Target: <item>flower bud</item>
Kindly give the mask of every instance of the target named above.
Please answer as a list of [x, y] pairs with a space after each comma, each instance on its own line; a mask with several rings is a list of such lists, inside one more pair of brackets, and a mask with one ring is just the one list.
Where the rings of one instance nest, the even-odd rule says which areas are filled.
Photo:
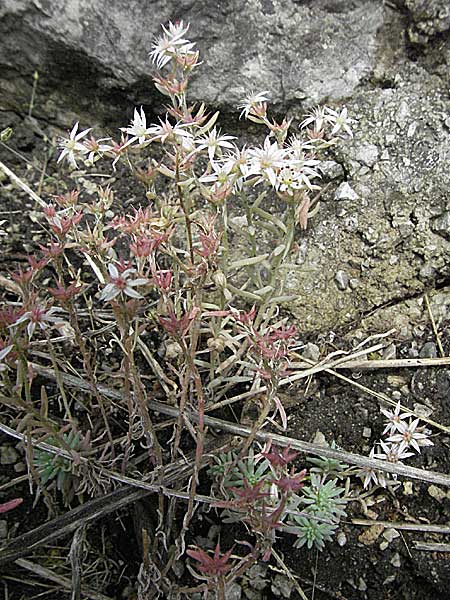
[[225, 346], [225, 339], [220, 336], [216, 338], [212, 337], [207, 340], [207, 345], [210, 351], [222, 352], [224, 350]]
[[216, 271], [212, 276], [212, 279], [214, 283], [218, 288], [222, 289], [226, 288], [227, 282], [226, 278], [223, 272], [219, 270], [220, 271]]

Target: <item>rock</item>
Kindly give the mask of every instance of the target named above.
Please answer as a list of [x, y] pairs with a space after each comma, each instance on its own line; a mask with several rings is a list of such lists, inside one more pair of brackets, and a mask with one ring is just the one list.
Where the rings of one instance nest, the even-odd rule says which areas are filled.
[[450, 211], [446, 211], [436, 218], [432, 220], [431, 225], [431, 229], [436, 233], [443, 236], [448, 239], [450, 239]]
[[318, 168], [323, 176], [323, 180], [332, 180], [341, 178], [344, 174], [344, 170], [340, 164], [334, 161], [321, 161]]
[[334, 196], [334, 200], [354, 200], [358, 199], [357, 193], [353, 190], [348, 182], [343, 182], [337, 189]]
[[349, 280], [347, 273], [342, 270], [338, 270], [340, 271], [337, 271], [334, 278], [337, 286], [339, 290], [343, 291], [348, 288]]
[[448, 496], [446, 492], [437, 486], [433, 485], [430, 485], [427, 490], [429, 495], [436, 500], [440, 502], [444, 501], [443, 500], [448, 498]]
[[399, 553], [395, 553], [393, 557], [391, 558], [390, 563], [393, 566], [397, 568], [399, 568], [401, 565], [401, 561]]
[[438, 354], [438, 352], [437, 347], [435, 343], [430, 341], [431, 342], [426, 342], [422, 347], [419, 353], [419, 357], [422, 358], [436, 358]]
[[[275, 5], [272, 1], [223, 3], [207, 0], [199, 4], [175, 0], [153, 2], [150, 11], [147, 5], [137, 0], [113, 2], [106, 7], [101, 0], [6, 0], [0, 9], [1, 61], [3, 104], [14, 107], [30, 97], [34, 70], [41, 73], [39, 84], [40, 102], [36, 104], [36, 111], [49, 113], [50, 103], [42, 101], [44, 94], [59, 106], [63, 100], [73, 110], [79, 112], [95, 105], [107, 115], [108, 108], [116, 113], [131, 99], [136, 104], [152, 104], [156, 95], [152, 90], [150, 75], [153, 69], [148, 54], [154, 39], [161, 34], [160, 24], [176, 17], [191, 23], [189, 38], [197, 42], [204, 64], [193, 81], [191, 101], [202, 101], [231, 111], [250, 90], [270, 90], [274, 103], [288, 105], [301, 101], [310, 106], [324, 101], [335, 102], [350, 96], [376, 64], [378, 49], [378, 33], [386, 15], [380, 1], [315, 0], [313, 10], [306, 4], [282, 0]], [[53, 104], [53, 119], [57, 112]]]
[[400, 536], [400, 534], [396, 529], [392, 528], [386, 528], [382, 535], [385, 540], [389, 543]]
[[308, 342], [305, 346], [305, 347], [302, 351], [302, 356], [306, 359], [308, 359], [314, 362], [318, 362], [320, 358], [320, 349], [316, 344]]
[[363, 428], [362, 437], [363, 437], [367, 439], [371, 439], [370, 438], [372, 434], [372, 431], [370, 427], [365, 427]]
[[19, 455], [17, 451], [11, 446], [5, 444], [5, 445], [0, 446], [0, 465], [12, 465], [19, 460]]
[[376, 145], [368, 143], [360, 146], [356, 154], [356, 159], [360, 162], [369, 167], [373, 167], [378, 160], [379, 154], [378, 148]]
[[384, 526], [380, 524], [374, 524], [364, 530], [358, 537], [358, 541], [367, 546], [373, 545], [378, 538], [384, 530]]
[[410, 17], [413, 23], [408, 30], [410, 40], [415, 43], [422, 44], [426, 44], [431, 36], [445, 32], [450, 29], [450, 5], [448, 0], [405, 0], [404, 3], [409, 12]]
[[275, 596], [285, 598], [290, 598], [294, 587], [293, 581], [286, 576], [278, 573], [275, 576], [271, 585], [271, 590]]

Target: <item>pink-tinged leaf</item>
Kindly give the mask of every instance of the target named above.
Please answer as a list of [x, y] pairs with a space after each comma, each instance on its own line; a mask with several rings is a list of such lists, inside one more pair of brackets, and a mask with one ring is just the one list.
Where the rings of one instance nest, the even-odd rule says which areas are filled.
[[4, 513], [9, 511], [15, 508], [20, 505], [23, 501], [23, 498], [16, 498], [0, 505], [0, 513]]

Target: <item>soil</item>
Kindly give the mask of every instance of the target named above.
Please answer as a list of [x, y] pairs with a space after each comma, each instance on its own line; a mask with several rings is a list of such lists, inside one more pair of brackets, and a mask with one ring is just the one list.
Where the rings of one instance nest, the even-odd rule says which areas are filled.
[[[291, 535], [279, 536], [276, 548], [308, 597], [317, 600], [339, 599], [344, 600], [444, 600], [450, 598], [450, 553], [415, 550], [415, 541], [445, 543], [444, 535], [402, 530], [393, 539], [375, 528], [352, 524], [354, 518], [384, 521], [450, 525], [450, 496], [444, 488], [439, 494], [429, 484], [402, 481], [395, 494], [382, 489], [375, 492], [365, 503], [351, 502], [340, 528], [341, 545], [333, 541], [321, 553], [294, 548]], [[323, 439], [345, 450], [366, 455], [382, 435], [383, 421], [377, 400], [328, 374], [323, 373], [284, 392], [290, 397], [286, 435], [308, 441]], [[135, 532], [136, 506], [125, 508], [87, 526], [88, 553], [82, 564], [89, 565], [82, 582], [90, 588], [100, 590], [111, 599], [134, 598], [133, 586], [140, 564], [139, 537]], [[365, 386], [397, 399], [412, 408], [416, 403], [430, 408], [434, 421], [447, 425], [450, 412], [450, 368], [441, 366], [432, 368], [394, 369], [342, 373]], [[14, 135], [9, 144], [0, 146], [0, 159], [35, 190], [42, 186], [44, 198], [73, 184], [70, 179], [62, 180], [49, 145], [29, 122], [9, 113], [0, 115], [0, 130], [7, 126], [13, 126]], [[8, 234], [1, 242], [0, 271], [3, 276], [25, 264], [23, 254], [35, 251], [42, 240], [42, 231], [34, 216], [34, 203], [21, 191], [12, 186], [6, 177], [0, 176], [0, 217]], [[298, 592], [290, 589], [289, 580], [274, 560], [250, 569], [228, 597], [257, 599], [285, 597], [299, 598]], [[7, 523], [7, 536], [11, 539], [44, 523], [49, 517], [44, 498], [31, 496], [27, 480], [7, 488], [0, 488], [0, 503], [15, 497], [24, 497], [24, 504], [0, 517]], [[27, 571], [16, 563], [5, 566], [0, 578], [5, 600], [39, 597], [56, 599], [69, 597], [58, 585]], [[433, 430], [434, 445], [408, 461], [410, 465], [444, 473], [448, 471], [450, 456], [450, 436]], [[61, 539], [54, 546], [36, 549], [28, 558], [70, 580], [71, 570], [68, 558], [71, 539]], [[415, 356], [425, 345], [435, 352], [437, 340], [430, 324], [414, 324], [409, 339], [390, 337], [398, 358]], [[349, 350], [361, 341], [354, 337], [351, 326], [336, 333], [320, 332], [301, 341], [319, 345], [321, 358], [338, 349]], [[200, 508], [189, 530], [188, 543], [209, 543], [220, 522], [217, 513]], [[1, 465], [0, 486], [27, 472], [23, 452], [13, 439], [1, 435], [0, 448], [18, 448], [17, 460]], [[233, 526], [221, 528], [222, 545], [227, 548], [247, 537], [244, 529]], [[447, 356], [450, 350], [447, 322], [439, 322], [440, 341]], [[12, 413], [0, 406], [0, 420], [8, 425]], [[300, 456], [295, 463], [300, 467], [307, 466], [307, 456]], [[180, 581], [191, 579], [186, 570], [180, 573]], [[138, 509], [153, 506], [147, 498]], [[61, 514], [65, 510], [61, 502], [54, 507]], [[11, 293], [3, 289], [2, 294], [11, 300]], [[41, 168], [47, 162], [43, 179]]]

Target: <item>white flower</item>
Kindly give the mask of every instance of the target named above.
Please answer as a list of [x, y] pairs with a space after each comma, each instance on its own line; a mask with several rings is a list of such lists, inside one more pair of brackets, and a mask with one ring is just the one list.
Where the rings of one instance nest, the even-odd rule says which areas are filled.
[[269, 97], [265, 94], [269, 94], [269, 90], [256, 93], [251, 93], [243, 99], [242, 103], [237, 106], [238, 109], [242, 109], [240, 116], [241, 119], [243, 115], [247, 118], [252, 111], [256, 108], [262, 107], [262, 103], [268, 101]]
[[342, 110], [341, 113], [339, 113], [330, 108], [326, 107], [327, 116], [324, 118], [333, 125], [333, 128], [330, 135], [334, 135], [343, 129], [350, 137], [353, 137], [353, 133], [349, 125], [354, 121], [349, 118], [347, 113], [347, 109], [345, 106]]
[[[360, 470], [359, 476], [363, 482], [364, 489], [370, 488], [372, 483], [375, 485], [379, 485], [384, 488], [386, 488], [387, 484], [385, 475], [382, 471], [373, 469], [370, 467], [365, 467]], [[375, 458], [375, 447], [373, 447], [370, 452], [369, 457], [371, 459]]]
[[152, 136], [150, 141], [154, 141], [158, 140], [164, 143], [168, 138], [173, 136], [175, 138], [180, 137], [182, 141], [184, 137], [185, 138], [192, 138], [192, 134], [183, 128], [188, 126], [187, 124], [183, 124], [177, 123], [173, 125], [168, 121], [166, 116], [166, 120], [164, 123], [160, 118], [160, 125], [152, 125], [149, 129], [149, 134]]
[[159, 70], [168, 63], [172, 58], [178, 54], [182, 55], [191, 52], [195, 44], [183, 38], [189, 29], [189, 25], [184, 26], [182, 21], [175, 23], [169, 22], [168, 29], [162, 26], [165, 35], [159, 37], [153, 44], [153, 48], [149, 55], [156, 64]]
[[138, 286], [147, 284], [149, 280], [142, 278], [132, 280], [129, 280], [129, 276], [137, 270], [133, 268], [129, 268], [120, 273], [115, 265], [111, 263], [108, 265], [108, 269], [110, 276], [110, 281], [101, 292], [100, 299], [105, 301], [109, 301], [115, 298], [122, 293], [130, 297], [138, 299], [143, 297], [133, 288]]
[[399, 445], [399, 451], [400, 453], [410, 446], [420, 454], [420, 447], [433, 445], [433, 442], [428, 438], [428, 434], [424, 430], [424, 426], [418, 427], [420, 419], [415, 419], [414, 421], [410, 421], [408, 424], [402, 421], [397, 425], [398, 432], [388, 438], [388, 441], [400, 444]]
[[277, 180], [278, 184], [275, 188], [280, 192], [284, 192], [292, 196], [296, 190], [300, 190], [306, 187], [311, 190], [320, 188], [319, 186], [315, 186], [310, 182], [310, 178], [320, 176], [317, 172], [311, 169], [299, 170], [289, 165], [287, 165], [280, 169], [277, 175]]
[[143, 108], [141, 105], [140, 115], [136, 107], [134, 110], [134, 117], [132, 121], [130, 126], [126, 128], [122, 128], [120, 130], [133, 137], [126, 143], [126, 147], [138, 139], [138, 144], [143, 144], [150, 132], [150, 128], [147, 128], [146, 116], [143, 110]]
[[59, 310], [55, 306], [47, 309], [37, 304], [26, 312], [11, 325], [8, 327], [13, 327], [28, 321], [27, 329], [28, 337], [31, 339], [35, 330], [36, 325], [39, 325], [40, 329], [44, 330], [48, 327], [50, 323], [60, 323], [62, 319], [52, 315]]
[[314, 107], [307, 115], [303, 122], [300, 124], [300, 128], [304, 128], [312, 124], [313, 124], [315, 133], [321, 132], [323, 125], [327, 118], [326, 107]]
[[77, 134], [79, 122], [77, 122], [72, 129], [69, 135], [69, 138], [62, 138], [58, 144], [58, 147], [63, 149], [58, 159], [58, 163], [64, 159], [67, 159], [70, 164], [75, 168], [77, 168], [76, 155], [82, 155], [88, 153], [88, 149], [79, 141], [90, 132], [92, 128], [87, 129]]
[[249, 174], [261, 174], [262, 176], [257, 182], [263, 181], [264, 178], [267, 178], [276, 190], [278, 186], [277, 177], [277, 170], [285, 166], [286, 150], [282, 148], [280, 148], [276, 142], [271, 143], [270, 138], [266, 137], [263, 148], [251, 148], [247, 151], [250, 158], [250, 166], [251, 166]]
[[95, 161], [102, 157], [104, 153], [110, 152], [113, 150], [113, 146], [106, 144], [101, 143], [109, 140], [110, 142], [111, 138], [102, 138], [97, 140], [92, 137], [85, 141], [84, 145], [86, 149], [89, 153], [84, 162], [94, 165]]
[[217, 150], [221, 147], [226, 148], [233, 149], [233, 144], [229, 140], [236, 139], [235, 136], [225, 135], [220, 135], [215, 127], [204, 137], [200, 137], [194, 142], [199, 145], [197, 146], [197, 150], [208, 149], [208, 153], [211, 163], [215, 162], [214, 161], [214, 157]]
[[387, 425], [383, 431], [382, 435], [388, 434], [392, 435], [398, 430], [400, 430], [400, 423], [405, 419], [412, 416], [411, 412], [407, 411], [403, 413], [400, 413], [401, 409], [401, 404], [399, 400], [393, 412], [385, 409], [380, 409], [387, 419]]
[[410, 452], [406, 452], [404, 448], [402, 450], [399, 444], [388, 444], [380, 439], [381, 450], [382, 449], [384, 453], [374, 453], [373, 457], [382, 460], [386, 460], [387, 462], [396, 463], [406, 458], [413, 456], [414, 454]]

